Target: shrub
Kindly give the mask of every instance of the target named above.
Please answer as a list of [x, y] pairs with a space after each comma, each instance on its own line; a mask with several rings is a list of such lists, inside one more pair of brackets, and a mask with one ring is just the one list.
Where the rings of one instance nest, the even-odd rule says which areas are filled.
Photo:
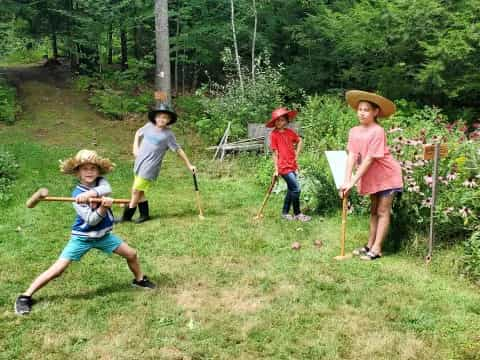
[[283, 66], [273, 66], [270, 62], [268, 53], [257, 59], [255, 79], [244, 69], [243, 71], [244, 85], [243, 93], [237, 75], [234, 70], [233, 59], [230, 49], [226, 49], [223, 53], [224, 70], [226, 77], [226, 81], [224, 85], [212, 82], [206, 85], [197, 92], [202, 95], [202, 102], [204, 110], [203, 114], [196, 123], [197, 130], [209, 141], [216, 142], [221, 138], [229, 122], [231, 122], [230, 138], [235, 139], [246, 135], [248, 123], [257, 122], [264, 123], [272, 110], [276, 107], [284, 105], [283, 100], [287, 90], [283, 83]]
[[16, 88], [12, 87], [4, 80], [0, 78], [0, 120], [8, 124], [12, 124], [15, 120], [16, 113], [18, 110], [18, 106], [16, 103]]
[[465, 255], [463, 260], [464, 266], [464, 270], [465, 274], [475, 280], [480, 281], [480, 229], [477, 229], [465, 243]]
[[17, 174], [18, 166], [13, 155], [6, 151], [0, 151], [0, 202], [4, 202], [10, 199], [11, 195], [8, 191], [16, 178]]

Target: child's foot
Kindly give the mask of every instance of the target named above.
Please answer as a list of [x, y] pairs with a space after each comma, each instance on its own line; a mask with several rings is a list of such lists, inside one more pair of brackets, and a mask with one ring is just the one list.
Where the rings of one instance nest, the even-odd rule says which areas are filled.
[[19, 296], [18, 296], [15, 302], [15, 313], [18, 315], [25, 315], [29, 313], [30, 313], [33, 304], [33, 300], [31, 296], [21, 295]]
[[288, 214], [282, 214], [281, 217], [285, 220], [290, 221], [294, 220], [294, 217], [292, 215]]
[[370, 250], [370, 248], [366, 245], [362, 247], [354, 250], [352, 251], [353, 255], [357, 256], [361, 256], [367, 254]]
[[307, 215], [301, 213], [299, 214], [294, 216], [294, 219], [302, 222], [307, 222], [311, 220], [311, 217]]
[[142, 215], [140, 217], [135, 220], [132, 220], [137, 224], [138, 224], [142, 223], [151, 219], [150, 216], [146, 216]]
[[132, 282], [132, 286], [137, 287], [139, 287], [147, 289], [155, 289], [156, 287], [157, 286], [146, 277], [148, 276], [143, 276], [142, 280], [137, 281], [135, 278]]
[[362, 260], [370, 261], [374, 260], [379, 259], [383, 256], [379, 253], [376, 253], [371, 250], [364, 255], [359, 258]]

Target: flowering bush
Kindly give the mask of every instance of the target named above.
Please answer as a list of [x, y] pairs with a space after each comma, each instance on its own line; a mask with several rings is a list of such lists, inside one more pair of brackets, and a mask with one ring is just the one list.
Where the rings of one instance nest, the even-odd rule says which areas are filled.
[[400, 163], [403, 171], [404, 185], [404, 193], [399, 204], [397, 204], [395, 221], [407, 224], [407, 228], [412, 231], [427, 231], [430, 215], [430, 207], [432, 203], [432, 184], [433, 160], [427, 161], [423, 159], [423, 145], [441, 142], [448, 144], [448, 155], [440, 161], [438, 174], [435, 225], [437, 240], [455, 240], [471, 233], [478, 224], [480, 185], [480, 172], [479, 168], [480, 150], [475, 131], [468, 134], [468, 128], [463, 122], [459, 121], [450, 124], [440, 110], [435, 108], [426, 108], [410, 116], [401, 112], [382, 124], [389, 135], [390, 147], [393, 155]]

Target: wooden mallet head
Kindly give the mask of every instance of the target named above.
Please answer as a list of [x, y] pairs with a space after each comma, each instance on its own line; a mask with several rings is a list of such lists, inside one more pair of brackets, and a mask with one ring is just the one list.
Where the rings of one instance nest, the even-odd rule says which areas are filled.
[[32, 208], [36, 206], [39, 201], [40, 203], [40, 201], [48, 196], [48, 189], [46, 188], [41, 188], [36, 192], [27, 200], [26, 204], [27, 208]]

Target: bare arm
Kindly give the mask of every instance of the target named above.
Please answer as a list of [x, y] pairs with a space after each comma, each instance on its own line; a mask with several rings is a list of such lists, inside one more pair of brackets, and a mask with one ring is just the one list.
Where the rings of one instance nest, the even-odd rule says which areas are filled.
[[351, 159], [350, 153], [347, 162], [347, 167], [345, 177], [345, 182], [340, 189], [340, 194], [343, 198], [343, 194], [347, 194], [351, 189], [366, 172], [369, 168], [375, 159], [371, 156], [367, 156], [362, 162], [360, 166], [357, 170], [352, 179], [351, 177], [354, 160], [354, 155]]
[[296, 146], [296, 150], [295, 152], [297, 160], [298, 158], [298, 157], [301, 151], [303, 146], [303, 142], [302, 138], [300, 138]]
[[279, 175], [278, 162], [278, 154], [276, 150], [273, 150], [272, 152], [272, 156], [274, 164], [275, 172], [275, 176], [277, 176]]
[[137, 130], [137, 133], [136, 131], [133, 144], [133, 148], [132, 151], [134, 156], [137, 157], [141, 140], [142, 137], [144, 136], [140, 135], [140, 130]]
[[180, 148], [177, 151], [178, 156], [183, 160], [187, 168], [193, 173], [195, 172], [196, 168], [190, 162], [187, 156], [184, 151]]

